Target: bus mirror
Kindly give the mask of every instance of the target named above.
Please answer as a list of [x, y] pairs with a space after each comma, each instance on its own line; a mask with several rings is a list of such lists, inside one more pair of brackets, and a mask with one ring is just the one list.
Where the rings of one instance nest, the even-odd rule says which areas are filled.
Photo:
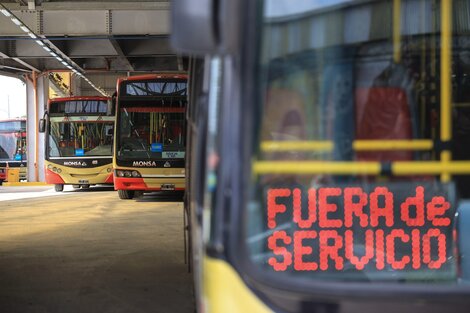
[[237, 49], [239, 32], [238, 22], [240, 18], [239, 9], [240, 5], [240, 1], [236, 0], [172, 0], [171, 5], [171, 41], [172, 45], [178, 52], [193, 55], [220, 54], [230, 54]]
[[44, 119], [40, 119], [39, 122], [39, 131], [40, 133], [44, 133], [46, 129], [46, 120]]

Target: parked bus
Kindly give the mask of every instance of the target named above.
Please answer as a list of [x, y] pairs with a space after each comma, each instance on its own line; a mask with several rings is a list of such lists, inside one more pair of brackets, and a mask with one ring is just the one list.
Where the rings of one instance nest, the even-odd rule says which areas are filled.
[[[189, 179], [186, 206], [192, 239], [192, 259], [195, 277], [198, 312], [468, 312], [470, 305], [470, 92], [470, 39], [470, 6], [468, 1], [403, 0], [385, 1], [339, 0], [319, 1], [263, 0], [172, 0], [172, 43], [177, 52], [200, 57], [192, 60], [190, 70], [189, 135], [191, 156], [188, 160]], [[194, 15], [194, 7], [205, 8]]]
[[176, 74], [163, 74], [159, 75], [148, 75], [123, 78], [118, 80], [116, 105], [117, 111], [113, 166], [115, 171], [114, 180], [114, 186], [121, 199], [130, 199], [139, 194], [154, 191], [181, 192], [185, 191], [185, 169], [186, 125], [185, 114], [187, 99], [187, 76]]
[[19, 180], [26, 180], [27, 178], [26, 139], [26, 119], [16, 119], [0, 120], [0, 184], [7, 179], [7, 168], [15, 168], [19, 169]]
[[48, 107], [45, 117], [40, 123], [40, 131], [46, 132], [45, 167], [45, 179], [48, 184], [54, 184], [57, 192], [63, 191], [65, 185], [71, 185], [75, 188], [88, 188], [92, 185], [101, 184], [113, 184], [112, 159], [112, 151], [115, 118], [113, 105], [110, 98], [99, 96], [55, 98], [49, 100]]

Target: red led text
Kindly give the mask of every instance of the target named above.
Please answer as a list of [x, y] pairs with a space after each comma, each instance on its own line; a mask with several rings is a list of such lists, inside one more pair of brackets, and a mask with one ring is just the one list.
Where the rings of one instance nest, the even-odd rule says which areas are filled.
[[[274, 230], [268, 239], [268, 248], [275, 255], [267, 261], [275, 271], [284, 271], [291, 267], [297, 271], [314, 271], [343, 270], [346, 265], [360, 271], [372, 267], [378, 270], [390, 269], [397, 270], [409, 269], [418, 270], [423, 268], [438, 269], [447, 261], [448, 241], [448, 228], [452, 224], [449, 215], [450, 204], [443, 196], [435, 196], [425, 202], [425, 187], [417, 186], [405, 199], [395, 203], [394, 194], [386, 187], [377, 187], [368, 194], [361, 187], [309, 189], [304, 196], [299, 188], [291, 189], [285, 188], [269, 189], [267, 193], [267, 227]], [[286, 222], [295, 224], [294, 230], [290, 233], [275, 228]]]

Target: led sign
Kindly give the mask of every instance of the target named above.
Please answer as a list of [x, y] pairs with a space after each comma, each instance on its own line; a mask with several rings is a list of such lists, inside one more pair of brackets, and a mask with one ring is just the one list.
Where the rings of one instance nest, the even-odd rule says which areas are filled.
[[380, 186], [376, 186], [367, 191], [360, 187], [336, 187], [312, 188], [305, 191], [299, 188], [271, 188], [266, 191], [267, 227], [273, 231], [266, 241], [269, 250], [273, 255], [268, 260], [268, 264], [276, 271], [342, 271], [347, 267], [357, 272], [365, 270], [378, 272], [387, 270], [402, 271], [425, 271], [445, 268], [452, 253], [452, 221], [453, 211], [450, 201], [443, 196], [436, 194], [435, 188], [429, 187], [427, 193], [425, 185], [415, 185], [408, 189]]

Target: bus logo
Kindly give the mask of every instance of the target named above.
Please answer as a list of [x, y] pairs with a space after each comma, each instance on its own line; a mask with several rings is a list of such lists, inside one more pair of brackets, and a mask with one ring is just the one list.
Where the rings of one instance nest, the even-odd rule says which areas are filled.
[[168, 161], [164, 163], [164, 167], [166, 168], [171, 167], [171, 165]]
[[155, 167], [157, 166], [155, 161], [133, 161], [133, 166], [136, 167]]
[[62, 164], [65, 166], [80, 166], [84, 167], [88, 165], [87, 164], [86, 162], [76, 161], [66, 161]]

